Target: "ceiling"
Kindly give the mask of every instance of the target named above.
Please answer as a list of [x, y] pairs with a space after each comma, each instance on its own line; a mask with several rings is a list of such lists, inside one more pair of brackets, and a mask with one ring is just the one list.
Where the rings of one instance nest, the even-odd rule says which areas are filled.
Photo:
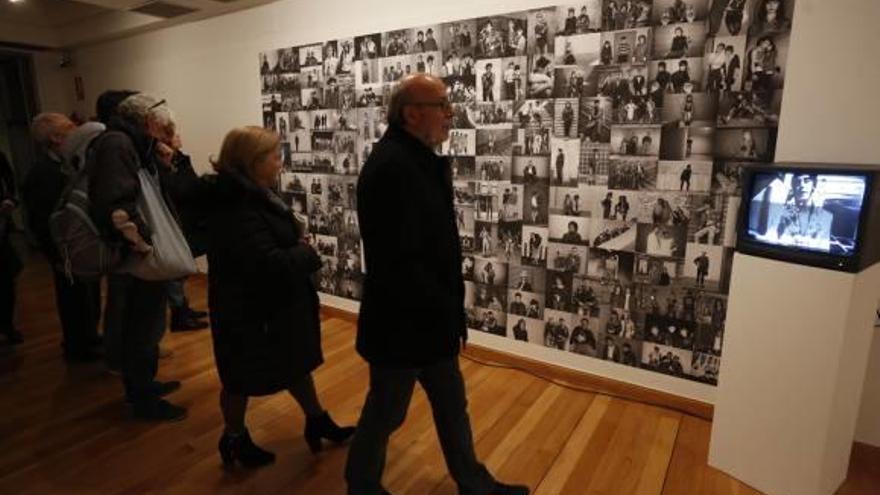
[[70, 48], [123, 37], [187, 22], [191, 22], [269, 3], [276, 0], [21, 0], [14, 3], [7, 0], [0, 0], [0, 47], [39, 48], [51, 49]]

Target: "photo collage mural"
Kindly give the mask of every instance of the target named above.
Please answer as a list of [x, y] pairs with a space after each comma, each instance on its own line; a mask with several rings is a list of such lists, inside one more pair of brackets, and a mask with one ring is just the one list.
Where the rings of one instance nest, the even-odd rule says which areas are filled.
[[279, 188], [301, 222], [306, 225], [325, 264], [319, 273], [320, 292], [359, 300], [363, 278], [355, 196], [357, 176], [372, 147], [387, 128], [384, 105], [395, 83], [409, 73], [426, 72], [444, 79], [454, 111], [452, 132], [438, 152], [449, 157], [453, 175], [457, 222], [465, 257], [463, 265], [469, 326], [474, 330], [715, 385], [721, 358], [739, 195], [739, 168], [746, 162], [773, 162], [794, 0], [592, 0], [584, 2], [362, 35], [301, 46], [268, 50], [260, 54], [263, 124], [281, 134], [284, 165]]

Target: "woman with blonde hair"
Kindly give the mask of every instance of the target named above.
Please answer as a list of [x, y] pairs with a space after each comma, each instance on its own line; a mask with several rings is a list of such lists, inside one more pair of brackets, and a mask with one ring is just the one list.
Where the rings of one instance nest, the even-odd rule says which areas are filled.
[[213, 165], [218, 174], [213, 188], [212, 213], [209, 222], [209, 298], [215, 358], [222, 386], [220, 401], [226, 427], [218, 447], [224, 464], [230, 466], [237, 461], [246, 467], [262, 466], [274, 461], [274, 454], [260, 448], [253, 443], [245, 426], [245, 414], [249, 397], [267, 395], [287, 389], [306, 413], [305, 439], [313, 453], [322, 449], [322, 438], [341, 444], [353, 434], [354, 428], [337, 426], [319, 403], [311, 373], [323, 362], [320, 338], [319, 303], [312, 276], [321, 266], [321, 259], [308, 242], [304, 231], [291, 210], [274, 191], [282, 165], [279, 136], [258, 126], [232, 129], [225, 137], [219, 158]]

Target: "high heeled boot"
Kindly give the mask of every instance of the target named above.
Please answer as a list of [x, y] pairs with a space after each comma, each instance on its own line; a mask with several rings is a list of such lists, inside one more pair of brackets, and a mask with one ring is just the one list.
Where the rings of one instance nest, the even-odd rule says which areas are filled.
[[219, 441], [218, 448], [222, 461], [225, 466], [232, 467], [237, 460], [244, 468], [255, 468], [270, 464], [275, 461], [275, 454], [261, 448], [254, 444], [247, 430], [242, 433], [234, 436], [225, 432]]
[[307, 417], [306, 421], [304, 437], [312, 453], [320, 452], [323, 448], [322, 439], [326, 439], [338, 444], [345, 443], [355, 432], [355, 427], [341, 427], [334, 422], [326, 411], [319, 416], [311, 417]]

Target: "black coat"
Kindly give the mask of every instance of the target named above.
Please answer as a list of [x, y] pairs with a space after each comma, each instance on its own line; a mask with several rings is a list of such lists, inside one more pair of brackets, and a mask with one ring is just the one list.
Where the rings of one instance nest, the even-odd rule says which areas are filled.
[[461, 270], [462, 257], [454, 211], [451, 172], [448, 161], [399, 128], [392, 126], [375, 146], [360, 175], [357, 190], [359, 224], [364, 248], [366, 274], [358, 326], [357, 351], [371, 364], [392, 367], [421, 367], [455, 357], [459, 351], [460, 343], [467, 335], [464, 307], [464, 285]]
[[321, 260], [314, 250], [301, 242], [302, 232], [291, 211], [279, 200], [272, 201], [267, 192], [236, 173], [220, 173], [212, 189], [212, 212], [208, 220], [209, 302], [215, 357], [221, 381], [229, 392], [241, 395], [265, 395], [288, 388], [323, 363], [320, 330], [319, 301], [311, 275], [320, 268]]
[[[15, 228], [12, 216], [8, 214], [0, 214], [0, 277], [7, 277], [11, 278], [18, 274], [21, 270], [22, 266], [21, 262], [9, 239], [9, 235]], [[9, 200], [17, 205], [18, 201], [17, 197], [15, 175], [11, 165], [3, 152], [0, 152], [0, 201]]]
[[166, 191], [173, 202], [178, 214], [179, 222], [193, 255], [197, 257], [205, 254], [207, 247], [207, 219], [212, 206], [201, 200], [204, 193], [205, 182], [201, 181], [194, 170], [189, 156], [178, 151], [174, 156], [171, 167], [161, 166], [159, 170], [163, 192]]
[[70, 178], [62, 170], [63, 160], [43, 150], [27, 173], [22, 189], [23, 200], [27, 210], [28, 226], [38, 242], [43, 253], [53, 262], [58, 259], [57, 251], [50, 234], [49, 225], [49, 218], [56, 206]]

